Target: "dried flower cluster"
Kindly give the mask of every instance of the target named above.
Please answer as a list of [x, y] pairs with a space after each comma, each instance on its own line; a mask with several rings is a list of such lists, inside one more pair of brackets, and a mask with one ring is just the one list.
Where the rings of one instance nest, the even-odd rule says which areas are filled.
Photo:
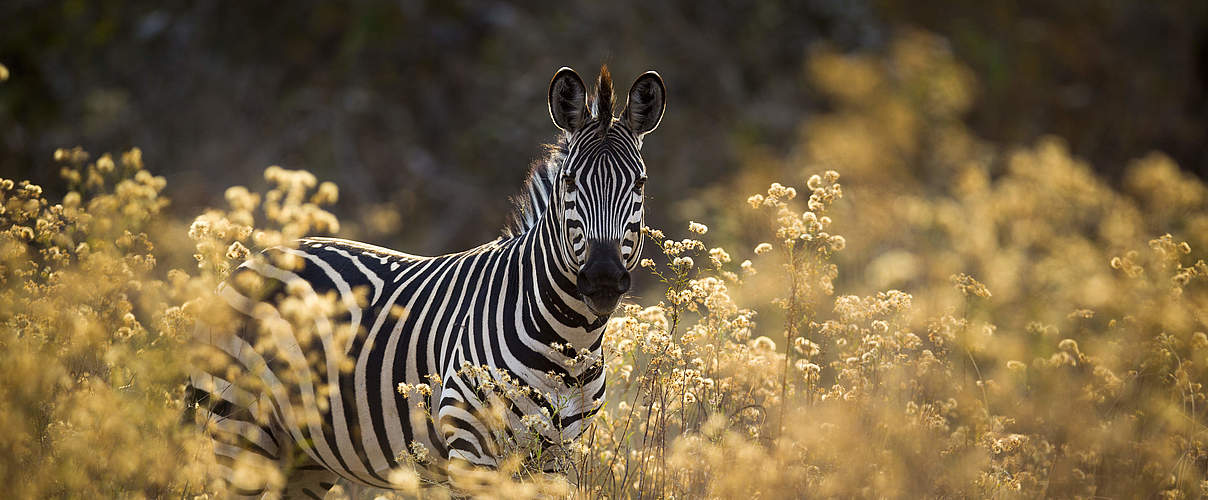
[[163, 273], [158, 267], [162, 255], [157, 238], [162, 230], [163, 178], [151, 176], [143, 167], [139, 149], [132, 150], [115, 159], [107, 154], [94, 161], [79, 148], [54, 153], [72, 189], [56, 204], [37, 185], [0, 179], [0, 347], [0, 418], [5, 430], [0, 436], [0, 470], [9, 496], [16, 498], [72, 496], [109, 497], [121, 492], [165, 497], [202, 483], [207, 460], [193, 452], [200, 445], [194, 432], [180, 426], [181, 388], [186, 367], [179, 355], [188, 341], [191, 312], [180, 306], [197, 291], [184, 273]]
[[[754, 159], [739, 181], [757, 194], [744, 199], [708, 191], [690, 206], [711, 213], [673, 231], [645, 228], [649, 251], [639, 267], [659, 284], [612, 317], [605, 334], [603, 360], [584, 350], [568, 357], [568, 366], [600, 365], [609, 379], [605, 402], [580, 439], [561, 438], [556, 412], [516, 415], [512, 398], [549, 398], [488, 367], [462, 366], [499, 419], [517, 419], [530, 433], [497, 436], [503, 458], [497, 471], [457, 468], [451, 484], [438, 484], [410, 467], [389, 474], [401, 492], [366, 491], [343, 483], [336, 493], [355, 498], [451, 497], [544, 498], [1019, 497], [1199, 497], [1208, 493], [1208, 187], [1157, 153], [1132, 163], [1117, 190], [1052, 138], [1028, 148], [1002, 152], [971, 135], [959, 120], [973, 99], [967, 74], [932, 37], [907, 33], [883, 57], [814, 52], [808, 74], [834, 105], [834, 112], [807, 121], [795, 156], [773, 165], [795, 182], [766, 184], [767, 165]], [[212, 290], [259, 250], [309, 233], [339, 231], [338, 220], [321, 207], [336, 200], [337, 189], [307, 173], [270, 167], [265, 194], [235, 186], [226, 192], [227, 209], [208, 211], [189, 224], [163, 215], [165, 181], [146, 172], [139, 151], [95, 159], [75, 148], [55, 153], [72, 188], [57, 203], [31, 183], [0, 179], [0, 471], [14, 497], [222, 496], [221, 486], [205, 476], [213, 461], [194, 427], [180, 424], [185, 368], [208, 357], [188, 346], [196, 321], [223, 322]], [[305, 336], [314, 318], [338, 311], [331, 299], [285, 289], [280, 318]], [[417, 385], [399, 384], [422, 418], [443, 381], [435, 377]], [[279, 486], [281, 473], [251, 462], [237, 462], [238, 482]], [[435, 459], [432, 451], [415, 442], [399, 458], [422, 465]], [[356, 332], [344, 327], [332, 339], [344, 343]], [[559, 476], [539, 472], [552, 464]]]

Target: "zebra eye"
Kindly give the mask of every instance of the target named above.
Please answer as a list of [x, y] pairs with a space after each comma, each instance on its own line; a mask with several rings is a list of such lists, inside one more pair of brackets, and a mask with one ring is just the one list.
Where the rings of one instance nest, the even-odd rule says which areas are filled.
[[565, 189], [568, 193], [574, 192], [576, 188], [574, 178], [570, 176], [563, 176], [563, 181]]
[[644, 177], [638, 178], [635, 182], [634, 191], [640, 193], [642, 190], [647, 179]]

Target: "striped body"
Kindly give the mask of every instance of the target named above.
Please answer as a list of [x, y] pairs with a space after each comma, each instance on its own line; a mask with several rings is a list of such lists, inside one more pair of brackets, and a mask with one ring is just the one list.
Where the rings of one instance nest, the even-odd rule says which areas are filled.
[[[294, 248], [275, 248], [241, 266], [218, 292], [243, 318], [235, 334], [199, 327], [199, 336], [216, 357], [261, 383], [241, 386], [219, 368], [198, 369], [189, 388], [211, 419], [218, 462], [229, 478], [240, 454], [252, 454], [287, 469], [286, 496], [319, 496], [338, 478], [373, 487], [390, 488], [389, 470], [415, 466], [415, 451], [426, 450], [424, 477], [438, 481], [445, 477], [447, 460], [456, 459], [482, 466], [495, 466], [510, 444], [556, 446], [580, 435], [604, 398], [602, 335], [608, 317], [640, 256], [644, 169], [638, 150], [645, 131], [612, 117], [609, 103], [607, 116], [573, 126], [545, 163], [534, 167], [513, 223], [504, 236], [468, 251], [434, 257], [419, 257], [353, 241], [330, 238], [303, 239]], [[493, 380], [507, 376], [527, 391], [508, 393], [503, 425], [489, 418], [481, 380], [466, 374], [473, 367], [486, 367]], [[335, 315], [318, 315], [305, 327], [315, 335], [298, 335], [279, 306], [287, 295], [320, 310], [320, 296], [335, 294]], [[432, 385], [430, 396], [400, 394], [399, 383]], [[248, 490], [232, 480], [236, 493], [255, 496], [270, 489], [267, 485]], [[287, 254], [302, 265], [278, 265]], [[254, 273], [260, 280], [240, 280], [240, 273]]]

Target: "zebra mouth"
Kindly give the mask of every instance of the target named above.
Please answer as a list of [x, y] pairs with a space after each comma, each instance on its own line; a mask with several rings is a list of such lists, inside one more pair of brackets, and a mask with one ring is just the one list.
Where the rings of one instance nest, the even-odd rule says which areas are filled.
[[621, 297], [621, 294], [598, 293], [593, 295], [584, 295], [583, 298], [585, 303], [592, 312], [601, 317], [608, 316], [615, 310]]

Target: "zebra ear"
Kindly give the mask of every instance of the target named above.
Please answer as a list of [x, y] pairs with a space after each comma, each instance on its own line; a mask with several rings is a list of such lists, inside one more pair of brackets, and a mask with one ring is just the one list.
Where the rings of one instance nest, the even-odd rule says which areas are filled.
[[568, 67], [562, 67], [554, 76], [550, 84], [548, 99], [550, 115], [555, 125], [568, 133], [572, 133], [580, 129], [586, 122], [588, 115], [586, 96], [586, 87], [583, 81], [575, 71]]
[[656, 71], [648, 71], [637, 78], [631, 87], [628, 96], [628, 101], [622, 116], [628, 127], [640, 136], [652, 131], [659, 125], [665, 109], [665, 86], [662, 79]]

